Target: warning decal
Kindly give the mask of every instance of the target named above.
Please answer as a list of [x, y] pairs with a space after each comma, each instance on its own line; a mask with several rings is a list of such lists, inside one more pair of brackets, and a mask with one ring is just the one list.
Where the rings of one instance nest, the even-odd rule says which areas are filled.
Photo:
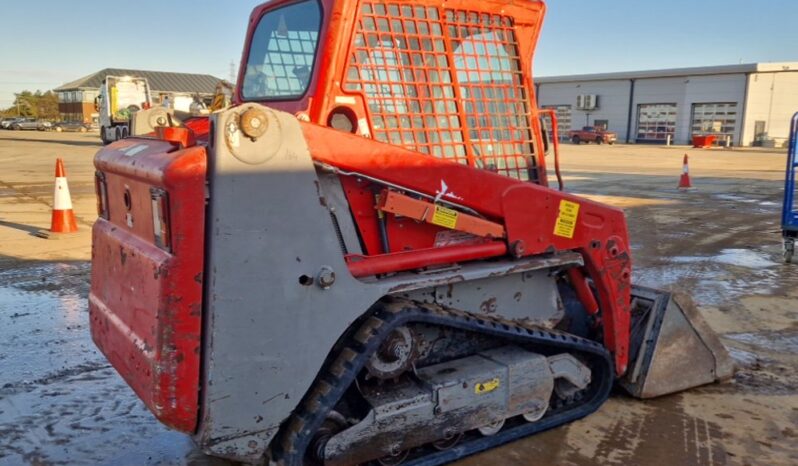
[[495, 390], [500, 386], [500, 382], [499, 378], [495, 378], [481, 383], [477, 383], [475, 386], [475, 394], [482, 394], [489, 393]]
[[554, 235], [567, 238], [572, 239], [574, 234], [580, 206], [578, 203], [572, 202], [565, 200], [561, 200], [559, 208], [559, 212], [554, 230]]
[[440, 206], [436, 204], [432, 218], [431, 223], [440, 226], [451, 229], [455, 229], [457, 223], [458, 213], [457, 211]]

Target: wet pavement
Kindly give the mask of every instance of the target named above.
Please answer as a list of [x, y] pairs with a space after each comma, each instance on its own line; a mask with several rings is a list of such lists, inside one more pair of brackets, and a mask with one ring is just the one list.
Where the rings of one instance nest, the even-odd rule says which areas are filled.
[[[171, 438], [175, 445], [185, 444], [189, 450], [188, 439], [169, 432], [157, 423], [95, 348], [89, 336], [87, 304], [89, 262], [41, 263], [0, 271], [0, 323], [0, 417], [0, 465], [36, 464], [122, 464], [113, 459], [125, 457], [125, 452], [151, 449], [156, 439]], [[181, 458], [173, 464], [183, 464]], [[145, 464], [137, 461], [126, 464]]]
[[[627, 212], [635, 263], [634, 281], [644, 285], [678, 290], [692, 295], [705, 317], [731, 351], [740, 368], [733, 381], [644, 402], [617, 393], [598, 412], [582, 420], [461, 461], [462, 465], [525, 465], [532, 464], [585, 465], [746, 465], [798, 464], [798, 270], [798, 266], [782, 265], [778, 216], [780, 207], [779, 158], [767, 156], [755, 171], [746, 164], [727, 172], [713, 167], [707, 160], [694, 179], [697, 190], [682, 193], [674, 188], [681, 168], [679, 153], [661, 152], [674, 160], [673, 173], [664, 172], [661, 159], [642, 169], [644, 161], [624, 153], [644, 150], [635, 148], [582, 146], [571, 149], [574, 155], [565, 165], [570, 190], [620, 206]], [[84, 244], [78, 254], [65, 247], [60, 260], [53, 246], [36, 243], [27, 250], [0, 251], [0, 465], [95, 464], [131, 465], [226, 464], [203, 456], [192, 447], [190, 438], [161, 427], [95, 348], [89, 335], [87, 301], [90, 266]], [[5, 197], [18, 195], [19, 185], [9, 183]], [[43, 261], [36, 251], [39, 247], [53, 249]], [[18, 245], [38, 240], [22, 237], [16, 227]], [[79, 167], [90, 180], [90, 160]], [[6, 231], [0, 222], [0, 242]], [[80, 147], [88, 155], [94, 148]], [[15, 222], [3, 216], [0, 221]]]
[[596, 413], [580, 421], [463, 461], [462, 465], [475, 466], [483, 464], [526, 465], [533, 457], [538, 464], [581, 465], [798, 465], [798, 325], [798, 266], [783, 264], [779, 223], [781, 206], [782, 184], [774, 166], [747, 164], [742, 160], [726, 174], [708, 165], [692, 182], [698, 189], [683, 192], [676, 189], [676, 175], [663, 176], [661, 168], [630, 164], [609, 174], [598, 174], [602, 167], [586, 157], [566, 166], [571, 190], [622, 207], [626, 211], [635, 262], [634, 281], [638, 284], [688, 293], [693, 298], [712, 327], [718, 332], [739, 368], [732, 382], [704, 387], [653, 400], [639, 401], [618, 393]]

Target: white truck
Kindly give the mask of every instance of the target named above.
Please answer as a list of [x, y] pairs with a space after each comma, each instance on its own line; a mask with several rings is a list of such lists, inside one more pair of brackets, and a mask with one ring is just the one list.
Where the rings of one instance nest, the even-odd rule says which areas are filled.
[[130, 134], [129, 122], [132, 112], [151, 107], [152, 101], [149, 84], [146, 78], [127, 76], [106, 76], [100, 88], [99, 96], [95, 100], [95, 106], [99, 114], [100, 136], [104, 145], [126, 137]]

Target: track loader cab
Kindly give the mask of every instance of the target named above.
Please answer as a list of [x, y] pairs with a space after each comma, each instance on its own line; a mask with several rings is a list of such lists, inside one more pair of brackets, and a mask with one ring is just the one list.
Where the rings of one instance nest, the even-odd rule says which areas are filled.
[[100, 215], [94, 229], [91, 311], [93, 340], [161, 422], [189, 434], [210, 454], [249, 462], [267, 458], [282, 464], [443, 463], [577, 419], [598, 409], [618, 381], [639, 397], [658, 396], [727, 377], [731, 369], [726, 352], [684, 298], [631, 285], [632, 259], [623, 211], [549, 188], [541, 120], [532, 89], [531, 60], [544, 12], [542, 1], [447, 1], [271, 1], [255, 9], [251, 17], [233, 106], [178, 127], [156, 127], [153, 136], [130, 138], [107, 146], [95, 158]]
[[240, 102], [259, 102], [281, 110], [302, 113], [313, 122], [441, 158], [547, 185], [544, 159], [538, 154], [541, 129], [527, 70], [532, 68], [532, 54], [544, 16], [544, 3], [486, 1], [477, 6], [467, 1], [447, 2], [444, 8], [430, 2], [393, 2], [371, 1], [332, 2], [308, 0], [296, 2], [272, 2], [253, 11], [250, 32], [240, 71], [237, 97]]

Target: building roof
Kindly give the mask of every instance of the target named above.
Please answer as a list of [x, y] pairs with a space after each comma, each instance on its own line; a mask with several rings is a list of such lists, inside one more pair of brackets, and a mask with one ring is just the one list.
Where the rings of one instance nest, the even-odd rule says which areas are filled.
[[594, 81], [620, 80], [674, 77], [709, 75], [735, 74], [792, 71], [798, 72], [798, 62], [780, 62], [778, 63], [756, 63], [733, 65], [666, 69], [607, 73], [576, 75], [568, 75], [539, 77], [535, 79], [536, 83], [558, 83]]
[[101, 85], [106, 76], [133, 76], [146, 78], [153, 92], [176, 92], [213, 94], [220, 79], [210, 75], [139, 70], [107, 68], [84, 77], [57, 87], [54, 91], [64, 91], [82, 89], [98, 89]]

